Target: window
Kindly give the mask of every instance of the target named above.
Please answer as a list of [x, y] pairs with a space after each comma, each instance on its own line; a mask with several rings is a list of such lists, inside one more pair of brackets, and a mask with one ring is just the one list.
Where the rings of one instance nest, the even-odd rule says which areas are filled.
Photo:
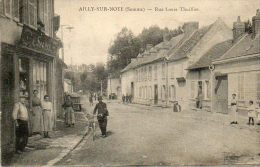
[[240, 100], [244, 100], [244, 73], [240, 73], [242, 74], [238, 74], [238, 99]]
[[165, 63], [162, 63], [162, 79], [165, 79]]
[[37, 1], [35, 0], [28, 0], [28, 4], [29, 18], [29, 25], [35, 27], [36, 29], [37, 23]]
[[45, 32], [46, 34], [51, 35], [50, 33], [51, 33], [50, 17], [51, 10], [50, 9], [51, 5], [50, 4], [50, 0], [44, 0], [44, 18]]
[[13, 0], [13, 16], [14, 20], [19, 21], [19, 0]]
[[152, 66], [149, 66], [149, 73], [148, 78], [150, 82], [152, 79]]
[[192, 81], [191, 84], [191, 98], [194, 99], [195, 97], [195, 81]]
[[144, 75], [143, 75], [145, 82], [147, 79], [147, 69], [145, 65], [144, 70]]
[[172, 100], [176, 100], [176, 93], [175, 86], [173, 85], [171, 85], [171, 98]]
[[11, 0], [5, 0], [4, 4], [5, 6], [5, 15], [11, 17], [11, 9], [12, 5], [11, 4]]
[[257, 76], [257, 84], [256, 82], [257, 86], [257, 100], [260, 100], [260, 73], [258, 73]]
[[171, 74], [171, 79], [174, 79], [174, 65], [171, 66], [171, 71], [170, 76]]
[[203, 96], [207, 98], [205, 99], [210, 99], [211, 97], [211, 86], [209, 81], [205, 81], [205, 86], [206, 84], [205, 89], [205, 96]]
[[157, 80], [157, 64], [155, 64], [154, 67], [154, 79]]
[[48, 94], [47, 93], [47, 64], [43, 62], [35, 61], [33, 67], [33, 88], [38, 90], [39, 94], [39, 98], [43, 100], [44, 95]]
[[4, 0], [0, 0], [0, 15], [4, 15]]

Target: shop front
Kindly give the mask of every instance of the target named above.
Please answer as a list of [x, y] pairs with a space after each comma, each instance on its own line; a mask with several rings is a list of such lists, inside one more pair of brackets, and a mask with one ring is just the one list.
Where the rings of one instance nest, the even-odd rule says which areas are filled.
[[[30, 113], [32, 106], [32, 102], [33, 90], [38, 90], [39, 94], [38, 95], [41, 100], [43, 100], [44, 95], [49, 95], [53, 105], [53, 110], [55, 107], [55, 91], [55, 81], [53, 80], [55, 72], [55, 68], [57, 53], [60, 45], [59, 42], [41, 32], [24, 25], [23, 28], [20, 39], [14, 44], [1, 43], [1, 79], [1, 100], [2, 120], [1, 124], [2, 130], [2, 159], [5, 155], [7, 156], [15, 150], [15, 142], [14, 127], [11, 115], [14, 103], [18, 101], [20, 96], [27, 96], [27, 105], [29, 113], [29, 117], [31, 118], [32, 113]], [[32, 126], [30, 119], [29, 124], [30, 135], [32, 134], [31, 130]], [[56, 115], [55, 113], [53, 118], [55, 119]]]

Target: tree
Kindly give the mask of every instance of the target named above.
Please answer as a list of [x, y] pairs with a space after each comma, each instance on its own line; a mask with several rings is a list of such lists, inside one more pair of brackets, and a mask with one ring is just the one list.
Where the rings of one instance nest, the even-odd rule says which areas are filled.
[[139, 52], [141, 47], [141, 43], [139, 39], [133, 35], [132, 31], [128, 30], [127, 28], [123, 28], [117, 35], [117, 36], [112, 45], [110, 46], [108, 51], [111, 56], [116, 55], [117, 59], [113, 60], [109, 63], [109, 72], [112, 73], [122, 70], [125, 66], [129, 64], [131, 60], [131, 58], [135, 58], [136, 56]]

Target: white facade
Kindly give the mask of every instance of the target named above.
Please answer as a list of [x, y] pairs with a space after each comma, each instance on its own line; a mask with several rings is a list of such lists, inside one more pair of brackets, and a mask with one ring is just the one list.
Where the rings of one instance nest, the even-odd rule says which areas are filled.
[[121, 97], [121, 83], [120, 78], [108, 78], [107, 89], [107, 95], [116, 94], [118, 98]]

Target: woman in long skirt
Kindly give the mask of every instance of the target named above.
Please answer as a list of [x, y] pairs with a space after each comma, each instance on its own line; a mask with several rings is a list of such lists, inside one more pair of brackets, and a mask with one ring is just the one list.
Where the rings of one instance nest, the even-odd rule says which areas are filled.
[[33, 92], [32, 103], [32, 133], [42, 133], [43, 131], [43, 117], [41, 100], [37, 97], [38, 94], [38, 90], [34, 90]]
[[73, 103], [71, 99], [71, 96], [69, 95], [67, 95], [65, 102], [64, 101], [63, 107], [65, 111], [65, 124], [69, 127], [74, 126], [75, 122], [75, 117], [73, 107]]
[[52, 104], [49, 100], [49, 96], [47, 95], [44, 96], [44, 101], [42, 102], [43, 114], [44, 133], [44, 137], [46, 138], [50, 138], [49, 133], [51, 130], [52, 132], [52, 124], [53, 126], [52, 117]]
[[231, 105], [231, 110], [233, 117], [232, 115], [233, 119], [233, 121], [229, 124], [238, 124], [237, 119], [238, 112], [237, 105], [236, 94], [232, 94]]

